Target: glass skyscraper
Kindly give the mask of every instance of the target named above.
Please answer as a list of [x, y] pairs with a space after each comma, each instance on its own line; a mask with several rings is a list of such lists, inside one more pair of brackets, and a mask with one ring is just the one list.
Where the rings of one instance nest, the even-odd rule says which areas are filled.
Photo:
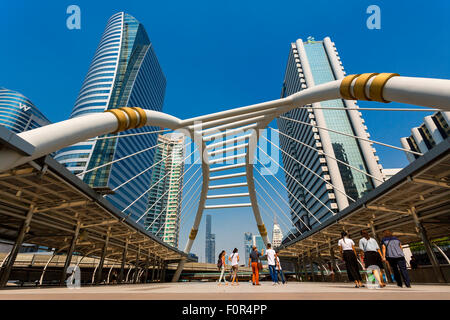
[[19, 92], [0, 87], [0, 125], [4, 126], [8, 129], [16, 133], [20, 133], [29, 130], [50, 124], [50, 122], [37, 108], [31, 101]]
[[[71, 118], [121, 107], [136, 107], [158, 111], [162, 110], [165, 92], [166, 80], [159, 64], [151, 42], [142, 24], [129, 14], [121, 12], [114, 15], [109, 19], [71, 114]], [[55, 158], [57, 160], [95, 189], [107, 194], [106, 198], [122, 211], [132, 202], [148, 190], [152, 171], [148, 171], [124, 185], [120, 185], [130, 179], [150, 166], [153, 162], [154, 149], [141, 153], [137, 155], [93, 171], [89, 170], [155, 145], [158, 135], [139, 135], [130, 137], [92, 140], [80, 143], [61, 149]], [[144, 213], [147, 205], [147, 197], [143, 196], [125, 211], [135, 220]], [[160, 130], [154, 127], [146, 127], [127, 131], [127, 133], [134, 133]]]
[[[323, 221], [348, 206], [351, 201], [347, 196], [355, 200], [361, 197], [383, 181], [382, 169], [371, 143], [303, 124], [297, 121], [367, 138], [369, 134], [360, 113], [356, 110], [343, 110], [343, 108], [358, 108], [354, 101], [336, 99], [313, 104], [309, 106], [324, 109], [298, 108], [288, 112], [277, 120], [280, 131], [280, 144], [282, 149], [300, 162], [303, 166], [282, 153], [284, 167], [297, 181], [286, 174], [287, 187], [293, 195], [288, 194], [291, 208], [291, 218], [294, 225], [301, 231], [316, 227]], [[316, 41], [310, 37], [306, 43], [300, 39], [291, 44], [281, 96], [284, 97], [313, 86], [343, 78], [345, 73], [333, 42], [327, 37], [322, 41]], [[353, 169], [335, 160], [335, 158], [358, 169]], [[366, 172], [379, 179], [374, 179], [361, 172]], [[299, 143], [288, 137], [295, 139], [305, 144]], [[298, 180], [305, 188], [300, 186]], [[283, 117], [295, 120], [283, 119]]]
[[182, 177], [184, 169], [184, 135], [180, 134], [171, 133], [158, 136], [156, 153], [154, 157], [154, 166], [152, 170], [150, 183], [151, 189], [148, 196], [148, 201], [144, 225], [151, 232], [162, 239], [165, 242], [175, 247], [178, 247], [181, 200], [182, 195], [180, 191], [183, 185], [183, 181]]
[[250, 254], [252, 250], [253, 242], [253, 236], [251, 232], [245, 232], [244, 235], [244, 241], [245, 257], [245, 261], [243, 262], [247, 263], [249, 259]]
[[205, 257], [206, 263], [216, 263], [215, 254], [215, 234], [211, 234], [211, 219], [212, 219], [211, 215], [206, 215], [206, 224], [205, 245]]

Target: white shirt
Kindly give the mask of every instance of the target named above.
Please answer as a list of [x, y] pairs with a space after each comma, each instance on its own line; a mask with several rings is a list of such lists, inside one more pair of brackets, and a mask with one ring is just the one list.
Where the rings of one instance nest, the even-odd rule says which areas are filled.
[[275, 250], [271, 249], [267, 249], [266, 252], [267, 259], [268, 263], [268, 265], [273, 265], [277, 264], [275, 262]]
[[238, 253], [234, 253], [231, 255], [232, 261], [231, 259], [231, 264], [232, 266], [237, 265], [238, 265], [238, 259], [239, 255]]
[[366, 238], [362, 238], [359, 242], [359, 248], [363, 250], [364, 252], [371, 251], [375, 251], [375, 252], [379, 249], [380, 249], [378, 244], [376, 240], [374, 238], [370, 238], [368, 241]]
[[341, 239], [338, 241], [338, 245], [342, 247], [342, 250], [352, 250], [352, 246], [356, 245], [355, 244], [352, 239], [345, 237], [343, 241], [343, 239]]

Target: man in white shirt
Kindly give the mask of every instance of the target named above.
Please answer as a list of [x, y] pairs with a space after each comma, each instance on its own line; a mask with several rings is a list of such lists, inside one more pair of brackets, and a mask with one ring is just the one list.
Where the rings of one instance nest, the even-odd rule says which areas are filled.
[[276, 269], [276, 260], [277, 256], [275, 250], [272, 249], [270, 243], [267, 244], [266, 256], [267, 258], [270, 275], [272, 279], [274, 285], [278, 284], [278, 272]]

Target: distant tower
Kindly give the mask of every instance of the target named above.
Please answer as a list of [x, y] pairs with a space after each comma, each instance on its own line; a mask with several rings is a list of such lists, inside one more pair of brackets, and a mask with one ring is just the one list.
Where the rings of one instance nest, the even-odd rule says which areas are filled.
[[179, 233], [179, 225], [181, 206], [180, 207], [182, 194], [179, 191], [183, 184], [182, 176], [184, 169], [184, 164], [183, 160], [184, 154], [184, 135], [180, 134], [171, 133], [158, 136], [158, 146], [155, 153], [154, 160], [155, 165], [151, 174], [150, 185], [156, 186], [150, 190], [148, 197], [147, 212], [144, 223], [144, 227], [149, 227], [149, 231], [159, 237], [165, 242], [175, 247], [178, 247]]
[[29, 130], [50, 124], [50, 122], [36, 107], [31, 101], [19, 92], [0, 87], [0, 125], [4, 126], [8, 129], [16, 133], [20, 133]]
[[273, 248], [275, 248], [281, 245], [283, 239], [283, 235], [280, 227], [278, 223], [277, 222], [276, 216], [275, 215], [274, 222], [272, 236], [272, 244]]
[[207, 215], [206, 218], [206, 225], [205, 246], [205, 262], [208, 263], [215, 263], [215, 234], [211, 234], [211, 219], [212, 219], [211, 215]]
[[244, 240], [245, 258], [245, 262], [247, 262], [249, 258], [250, 253], [252, 249], [253, 243], [253, 236], [251, 232], [245, 232], [244, 235]]

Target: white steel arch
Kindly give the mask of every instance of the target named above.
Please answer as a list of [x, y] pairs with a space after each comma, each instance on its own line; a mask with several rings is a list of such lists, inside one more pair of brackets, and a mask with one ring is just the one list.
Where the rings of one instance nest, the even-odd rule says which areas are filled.
[[[200, 199], [194, 222], [184, 252], [189, 253], [197, 234], [204, 209], [217, 209], [235, 207], [252, 207], [256, 223], [264, 242], [268, 242], [267, 232], [259, 210], [253, 176], [253, 160], [259, 136], [259, 129], [263, 129], [274, 119], [289, 110], [322, 101], [335, 99], [376, 101], [385, 103], [392, 101], [436, 108], [450, 112], [450, 80], [438, 79], [403, 77], [390, 73], [371, 73], [359, 75], [350, 75], [344, 78], [320, 85], [310, 87], [285, 98], [219, 112], [184, 120], [159, 112], [134, 108], [123, 108], [108, 110], [104, 113], [90, 114], [67, 120], [18, 134], [21, 138], [35, 147], [34, 151], [29, 157], [11, 149], [0, 150], [0, 172], [4, 171], [33, 160], [70, 145], [106, 134], [119, 132], [143, 126], [157, 126], [179, 131], [192, 138], [199, 149], [202, 160], [202, 170], [203, 178]], [[206, 206], [207, 199], [233, 198], [234, 197], [248, 196], [251, 203], [229, 204]], [[232, 193], [223, 195], [208, 196], [208, 191], [216, 189], [230, 189], [247, 186], [248, 193]], [[245, 177], [246, 183], [210, 185], [211, 181], [226, 179], [238, 176]], [[220, 167], [210, 167], [225, 161], [245, 158], [244, 162]], [[215, 155], [229, 151], [243, 150], [244, 152], [236, 155], [215, 159]], [[218, 175], [210, 174], [244, 167], [246, 172]], [[181, 272], [184, 262], [182, 261], [173, 279], [177, 280]], [[242, 135], [223, 140], [221, 138], [243, 132]], [[243, 142], [239, 145], [227, 147], [228, 143]]]

